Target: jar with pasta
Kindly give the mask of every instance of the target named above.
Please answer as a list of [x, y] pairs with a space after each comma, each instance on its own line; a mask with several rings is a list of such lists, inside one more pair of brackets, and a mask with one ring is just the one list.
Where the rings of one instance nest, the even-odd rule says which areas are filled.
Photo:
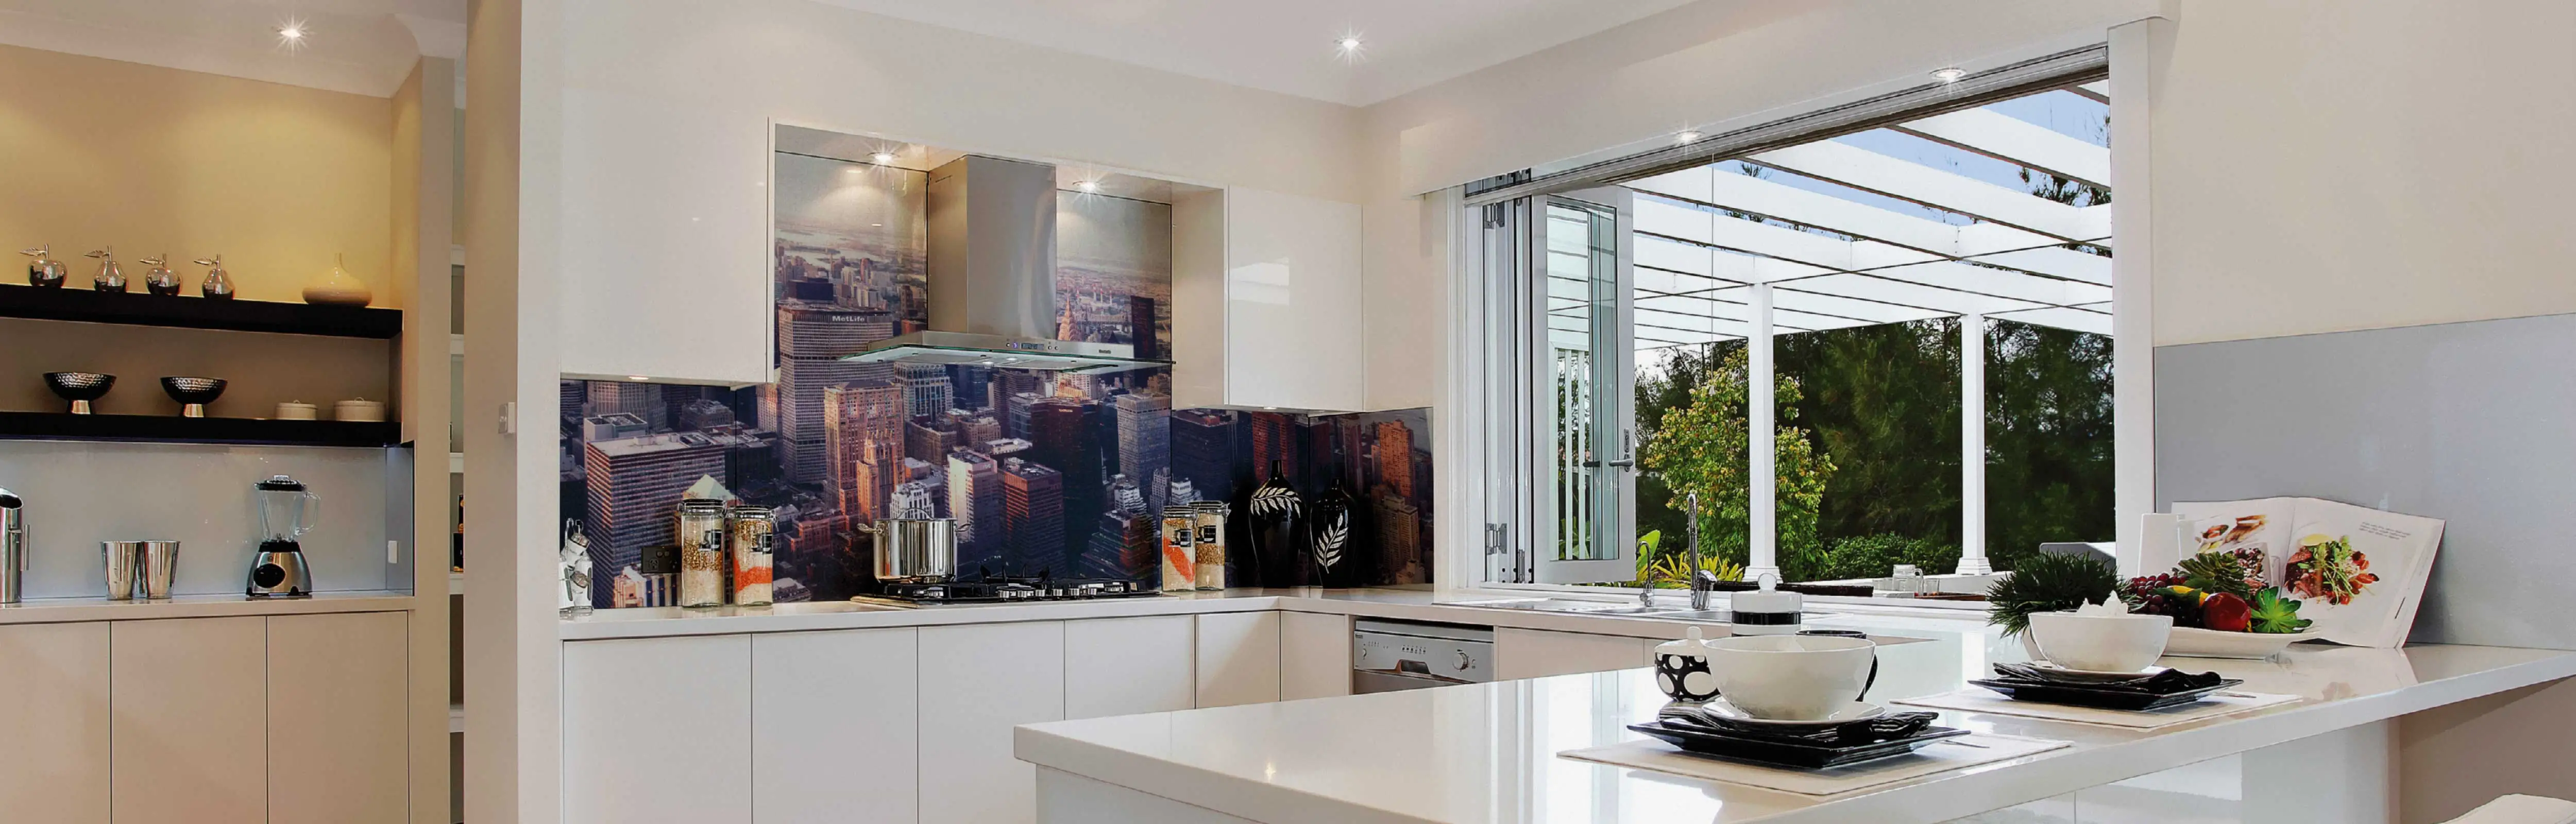
[[773, 580], [775, 520], [771, 508], [745, 505], [734, 508], [730, 520], [730, 541], [728, 546], [733, 562], [732, 570], [733, 603], [743, 606], [765, 606], [773, 604]]

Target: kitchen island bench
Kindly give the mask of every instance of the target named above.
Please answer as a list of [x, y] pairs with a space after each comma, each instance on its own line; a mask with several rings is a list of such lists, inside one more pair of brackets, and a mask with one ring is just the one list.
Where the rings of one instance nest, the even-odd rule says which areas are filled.
[[[1947, 710], [1939, 723], [1980, 732], [2068, 741], [2064, 748], [1836, 795], [1813, 796], [1562, 758], [1560, 752], [1640, 739], [1624, 726], [1649, 720], [1663, 701], [1647, 668], [1420, 690], [1033, 724], [1015, 729], [1016, 756], [1038, 767], [1038, 821], [1053, 824], [1136, 821], [1145, 824], [1607, 823], [1862, 822], [1866, 823], [2139, 821], [2390, 822], [2394, 814], [2395, 719], [2411, 713], [2576, 676], [2576, 652], [2424, 644], [2394, 650], [2299, 645], [2274, 660], [2165, 659], [2167, 665], [2243, 678], [2243, 691], [2297, 695], [2300, 702], [2146, 730]], [[1917, 660], [1940, 649], [1975, 658], [1986, 645], [1921, 644], [1886, 653], [1879, 701], [1947, 692], [1982, 674], [1984, 661]]]

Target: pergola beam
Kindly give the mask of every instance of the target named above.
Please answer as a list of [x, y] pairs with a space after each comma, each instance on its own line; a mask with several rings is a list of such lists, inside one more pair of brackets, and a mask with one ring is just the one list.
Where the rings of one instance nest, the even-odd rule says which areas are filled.
[[2109, 185], [2108, 149], [1990, 109], [1978, 108], [1951, 112], [1894, 126], [1894, 130], [1995, 159], [2107, 189]]
[[2107, 236], [2109, 214], [2057, 202], [2009, 188], [1828, 140], [1759, 153], [1745, 161], [1947, 211], [2068, 241]]

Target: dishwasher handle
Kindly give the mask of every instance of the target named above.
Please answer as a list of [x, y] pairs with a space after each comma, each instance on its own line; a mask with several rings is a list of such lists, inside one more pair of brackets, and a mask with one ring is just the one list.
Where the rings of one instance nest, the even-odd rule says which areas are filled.
[[1401, 670], [1393, 671], [1369, 669], [1354, 669], [1352, 673], [1352, 689], [1355, 694], [1368, 694], [1469, 684], [1476, 682], [1430, 674]]

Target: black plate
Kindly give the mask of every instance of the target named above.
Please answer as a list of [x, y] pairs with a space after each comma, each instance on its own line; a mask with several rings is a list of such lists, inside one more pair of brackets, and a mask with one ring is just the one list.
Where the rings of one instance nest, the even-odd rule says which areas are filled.
[[1844, 766], [1903, 755], [1936, 740], [1969, 735], [1967, 729], [1927, 726], [1907, 736], [1854, 745], [1831, 745], [1799, 742], [1773, 737], [1749, 737], [1658, 721], [1628, 726], [1628, 729], [1659, 739], [1693, 754], [1766, 765], [1814, 769]]
[[2015, 700], [2062, 704], [2125, 711], [2155, 710], [2197, 702], [2214, 692], [2243, 684], [2242, 679], [2223, 679], [2161, 691], [2049, 683], [2010, 678], [1972, 679], [1968, 683], [1995, 691]]

